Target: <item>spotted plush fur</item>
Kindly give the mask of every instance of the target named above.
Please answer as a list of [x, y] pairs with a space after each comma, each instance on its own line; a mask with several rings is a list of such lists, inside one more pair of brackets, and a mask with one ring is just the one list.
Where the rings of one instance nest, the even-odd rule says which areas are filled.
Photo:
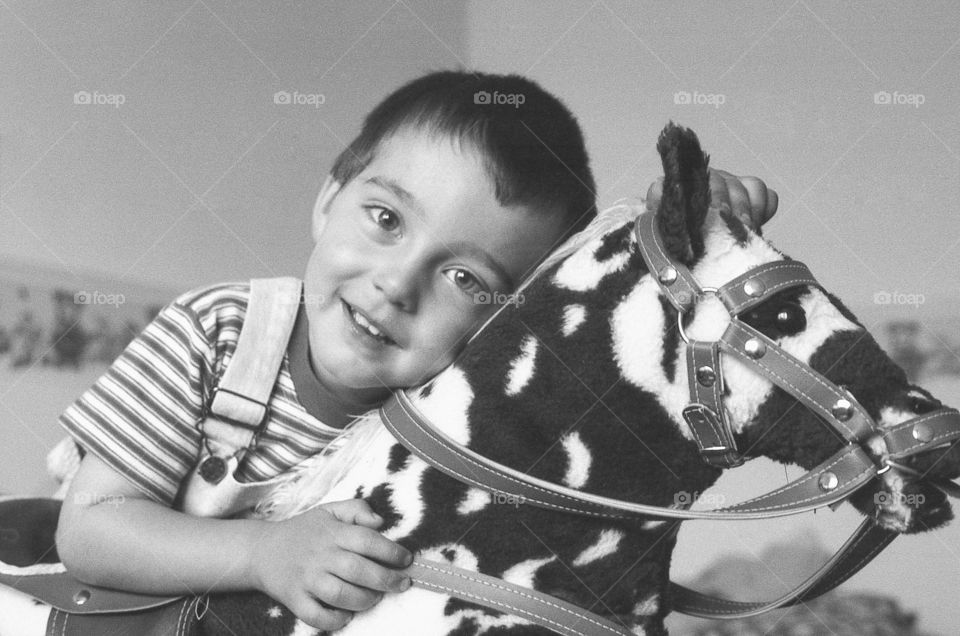
[[[523, 302], [504, 306], [452, 365], [411, 396], [416, 406], [445, 434], [474, 451], [532, 476], [599, 495], [660, 506], [690, 505], [690, 493], [704, 492], [721, 472], [703, 463], [680, 412], [689, 400], [684, 345], [677, 333], [675, 311], [664, 299], [638, 251], [632, 227], [640, 208], [622, 207], [607, 212], [547, 263], [522, 290]], [[286, 518], [324, 502], [362, 496], [386, 521], [385, 534], [426, 558], [441, 560], [543, 591], [610, 618], [639, 635], [665, 636], [664, 617], [672, 610], [667, 581], [679, 523], [653, 520], [613, 521], [564, 514], [496, 496], [443, 475], [409, 453], [386, 432], [375, 413], [358, 420], [345, 435], [339, 449], [278, 492], [264, 507], [274, 519]], [[908, 384], [904, 375], [840, 301], [818, 289], [808, 287], [781, 292], [743, 318], [836, 383], [846, 385], [883, 427], [939, 405], [929, 394]], [[665, 170], [664, 196], [657, 214], [665, 243], [704, 286], [718, 286], [757, 265], [787, 258], [733, 215], [709, 207], [707, 163], [692, 132], [670, 126], [658, 142]], [[810, 468], [838, 450], [843, 440], [791, 397], [732, 358], [724, 358], [725, 401], [740, 449], [749, 457], [764, 456]], [[359, 613], [339, 636], [539, 636], [548, 632], [521, 619], [415, 587], [401, 594], [389, 594], [370, 611]], [[949, 506], [937, 490], [892, 471], [855, 497], [855, 506], [884, 526], [908, 533], [936, 527], [952, 518]], [[214, 594], [201, 626], [206, 636], [301, 636], [317, 633], [263, 594]], [[730, 319], [718, 300], [707, 296], [684, 326], [693, 339], [718, 339]], [[956, 477], [960, 461], [955, 455], [921, 460], [939, 476]], [[894, 493], [924, 493], [926, 503], [910, 506]], [[879, 457], [886, 451], [878, 438], [869, 447]]]

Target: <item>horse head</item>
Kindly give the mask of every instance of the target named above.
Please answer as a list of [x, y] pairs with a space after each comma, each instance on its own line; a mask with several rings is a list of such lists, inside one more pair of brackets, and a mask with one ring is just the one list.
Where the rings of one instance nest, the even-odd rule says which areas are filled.
[[[887, 465], [890, 452], [883, 433], [901, 423], [944, 406], [927, 391], [909, 382], [903, 370], [882, 350], [873, 337], [840, 300], [815, 283], [784, 288], [739, 315], [739, 319], [774, 342], [785, 353], [802, 362], [845, 391], [863, 408], [877, 428], [860, 442], [878, 465]], [[711, 206], [707, 170], [708, 162], [693, 132], [669, 125], [662, 134], [658, 144], [665, 170], [663, 196], [655, 219], [666, 252], [688, 269], [704, 289], [715, 289], [757, 266], [791, 260], [761, 236], [761, 231], [719, 206]], [[807, 407], [772, 379], [756, 372], [736, 357], [721, 356], [722, 403], [738, 451], [745, 458], [763, 456], [811, 470], [848, 443], [825, 419], [824, 414]], [[914, 456], [884, 472], [850, 498], [854, 506], [889, 530], [909, 533], [939, 527], [952, 518], [951, 506], [934, 481], [956, 478], [960, 472], [960, 451], [940, 449]], [[675, 366], [678, 381], [662, 383], [659, 398], [684, 437], [691, 438], [691, 429], [681, 414], [689, 394], [684, 380], [687, 375], [686, 342], [665, 331], [664, 367]], [[695, 308], [676, 326], [692, 341], [715, 341], [724, 334], [732, 315], [715, 293], [695, 299]], [[676, 320], [677, 311], [664, 300], [662, 288], [650, 285], [647, 294], [656, 293], [668, 326]], [[624, 347], [621, 365], [626, 379], [634, 378], [633, 368], [648, 368]], [[624, 316], [619, 324], [629, 324], [635, 316]], [[634, 379], [649, 384], [649, 377]]]

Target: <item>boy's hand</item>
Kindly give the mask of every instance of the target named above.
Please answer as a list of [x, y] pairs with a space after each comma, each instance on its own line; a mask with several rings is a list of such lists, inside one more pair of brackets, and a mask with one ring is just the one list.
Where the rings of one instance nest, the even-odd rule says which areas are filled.
[[[711, 207], [726, 206], [739, 218], [756, 231], [775, 214], [778, 206], [778, 195], [773, 189], [769, 189], [762, 180], [750, 176], [738, 177], [721, 170], [710, 169]], [[661, 176], [648, 188], [645, 204], [647, 209], [652, 211], [657, 209], [662, 195], [663, 180]]]
[[285, 521], [272, 523], [265, 541], [254, 548], [257, 552], [252, 558], [253, 574], [260, 589], [286, 606], [303, 621], [316, 628], [333, 631], [342, 627], [352, 618], [352, 613], [370, 608], [382, 598], [384, 592], [400, 592], [410, 587], [410, 579], [393, 568], [404, 568], [412, 562], [413, 556], [408, 550], [384, 537], [375, 530], [383, 524], [383, 519], [374, 513], [363, 500], [354, 499], [324, 505]]

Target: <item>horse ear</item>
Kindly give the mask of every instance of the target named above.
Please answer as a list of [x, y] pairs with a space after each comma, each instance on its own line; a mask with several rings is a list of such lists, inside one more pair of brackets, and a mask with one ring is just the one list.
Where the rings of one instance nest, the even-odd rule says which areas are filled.
[[709, 157], [703, 153], [698, 139], [694, 132], [670, 122], [661, 133], [657, 145], [664, 171], [663, 192], [657, 212], [660, 232], [668, 252], [684, 264], [690, 264], [702, 256], [704, 249], [703, 229], [711, 199], [708, 172]]

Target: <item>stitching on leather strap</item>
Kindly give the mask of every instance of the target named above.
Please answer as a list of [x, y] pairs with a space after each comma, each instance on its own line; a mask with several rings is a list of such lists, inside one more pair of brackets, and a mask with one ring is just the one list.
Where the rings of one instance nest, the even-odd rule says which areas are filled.
[[[469, 463], [487, 472], [491, 472], [522, 487], [527, 487], [550, 494], [550, 491], [535, 485], [520, 481], [510, 476], [488, 468], [468, 457], [462, 455], [454, 448], [447, 445], [433, 435], [431, 431], [422, 427], [416, 419], [411, 417], [410, 420], [427, 435], [436, 440], [438, 444], [452, 452], [457, 458]], [[524, 495], [524, 498], [546, 507], [564, 511], [594, 516], [618, 519], [628, 519], [633, 518], [626, 514], [620, 514], [570, 507]], [[445, 469], [452, 473], [465, 482], [489, 490], [489, 485], [479, 480], [465, 475], [451, 466], [445, 464]], [[405, 437], [401, 431], [394, 429], [393, 433], [409, 446], [417, 447]], [[551, 493], [557, 496], [577, 502], [576, 498], [560, 493]], [[597, 506], [584, 501], [583, 505]]]
[[186, 610], [191, 604], [190, 600], [183, 602], [178, 619], [177, 624], [177, 636], [186, 636], [186, 629], [187, 618], [188, 614]]
[[[580, 620], [585, 620], [609, 633], [623, 634], [619, 629], [604, 624], [588, 615], [580, 613], [537, 596], [522, 592], [518, 590], [473, 577], [457, 572], [438, 568], [422, 562], [418, 562], [414, 565], [449, 576], [465, 579], [484, 586], [501, 590], [521, 597], [533, 602], [553, 608]], [[507, 608], [511, 611], [535, 617], [558, 627], [565, 631], [584, 636], [588, 636], [587, 634], [527, 610], [506, 603], [441, 585], [437, 583], [415, 579], [417, 585], [435, 587], [452, 594], [467, 596], [494, 605]]]
[[[782, 383], [790, 387], [809, 401], [808, 406], [817, 410], [827, 417], [830, 422], [838, 422], [853, 438], [855, 431], [847, 426], [846, 423], [833, 417], [826, 407], [813, 398], [760, 360], [751, 358], [741, 351], [739, 347], [731, 345], [730, 349], [741, 359], [762, 368]], [[767, 352], [776, 356], [780, 360], [790, 364], [798, 371], [804, 374], [815, 383], [833, 393], [832, 388], [816, 376], [781, 352], [777, 346], [767, 347]]]
[[[737, 510], [745, 512], [758, 512], [766, 510], [771, 510], [784, 508], [784, 504], [779, 504], [770, 506], [743, 508], [737, 508]], [[819, 494], [814, 496], [790, 502], [790, 504], [801, 504], [821, 498]], [[873, 469], [872, 465], [859, 473], [850, 481], [856, 481], [865, 474], [870, 473]]]

